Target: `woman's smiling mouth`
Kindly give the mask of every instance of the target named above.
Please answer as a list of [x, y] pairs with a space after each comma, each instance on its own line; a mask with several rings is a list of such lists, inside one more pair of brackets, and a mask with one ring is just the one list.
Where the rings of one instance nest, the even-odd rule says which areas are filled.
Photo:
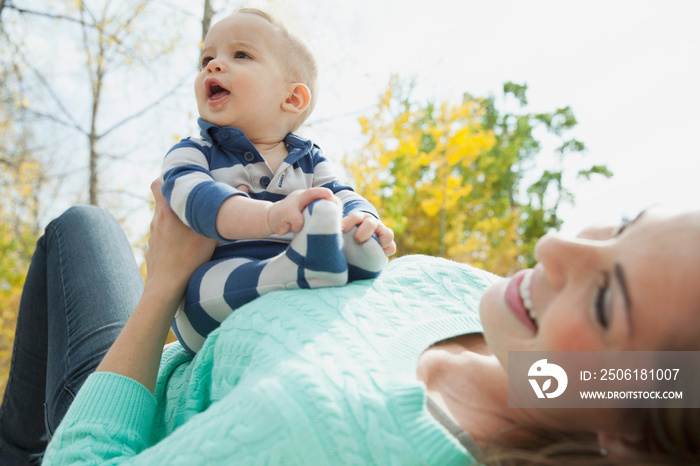
[[515, 274], [511, 279], [506, 288], [504, 297], [507, 305], [516, 318], [535, 334], [538, 328], [534, 313], [532, 310], [532, 304], [530, 294], [530, 287], [533, 271], [530, 269], [523, 270]]

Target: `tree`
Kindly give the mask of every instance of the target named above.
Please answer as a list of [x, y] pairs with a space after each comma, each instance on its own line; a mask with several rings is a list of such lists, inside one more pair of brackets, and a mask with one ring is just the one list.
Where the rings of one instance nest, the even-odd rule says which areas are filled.
[[[100, 173], [108, 168], [113, 160], [124, 160], [131, 149], [123, 144], [136, 138], [128, 127], [164, 102], [173, 103], [169, 96], [192, 79], [198, 60], [196, 35], [188, 40], [190, 47], [179, 47], [184, 20], [201, 27], [202, 41], [217, 9], [223, 8], [223, 1], [204, 0], [202, 17], [175, 3], [149, 0], [66, 0], [58, 2], [37, 1], [25, 6], [11, 0], [1, 0], [0, 8], [0, 81], [4, 84], [0, 90], [0, 299], [0, 391], [8, 370], [19, 298], [40, 225], [56, 213], [45, 207], [55, 199], [65, 198], [62, 187], [81, 184], [65, 180], [88, 171], [87, 201], [104, 206], [107, 195]], [[50, 49], [63, 59], [57, 69], [52, 69], [49, 61], [29, 45], [34, 34], [53, 38]], [[164, 61], [173, 49], [184, 50], [172, 67]], [[119, 199], [109, 209], [119, 218], [123, 202]], [[145, 238], [136, 234], [135, 250], [145, 244]], [[136, 196], [139, 207], [148, 205], [148, 199]], [[153, 159], [158, 165], [162, 154], [157, 149]], [[80, 198], [66, 199], [65, 203], [83, 202]], [[158, 137], [165, 140], [173, 136], [164, 132]], [[119, 185], [127, 184], [122, 173]], [[182, 111], [182, 120], [188, 120], [187, 113]], [[148, 193], [148, 185], [143, 183], [143, 192]], [[138, 96], [127, 101], [129, 93]]]
[[[0, 90], [0, 296], [0, 393], [4, 393], [4, 385], [9, 368], [16, 321], [16, 314], [25, 277], [38, 235], [39, 195], [45, 180], [44, 165], [37, 160], [35, 147], [29, 146], [34, 139], [28, 126], [23, 124], [24, 116], [7, 87], [3, 86]], [[4, 83], [13, 80], [13, 70], [0, 69], [0, 76]]]
[[14, 167], [0, 162], [0, 189], [2, 196], [0, 203], [0, 393], [4, 393], [4, 384], [8, 373], [19, 301], [25, 277], [38, 235], [35, 213], [36, 209], [36, 198], [30, 193], [41, 180], [40, 165], [27, 161], [23, 161]]
[[[448, 102], [419, 104], [411, 99], [412, 87], [393, 77], [373, 116], [360, 119], [363, 133], [370, 138], [359, 156], [345, 161], [359, 191], [378, 207], [383, 221], [395, 231], [399, 254], [430, 254], [463, 261], [500, 274], [508, 274], [520, 267], [533, 264], [532, 252], [537, 239], [549, 230], [559, 228], [561, 221], [557, 215], [561, 202], [573, 202], [573, 196], [566, 189], [562, 178], [564, 159], [585, 149], [584, 144], [574, 139], [566, 139], [566, 135], [577, 123], [569, 107], [549, 113], [525, 113], [527, 86], [508, 83], [504, 85], [504, 100], [516, 100], [517, 112], [499, 112], [494, 96], [482, 98], [464, 94], [462, 101], [454, 105]], [[534, 135], [536, 128], [543, 128], [561, 144], [557, 147], [558, 165], [541, 173], [538, 179], [525, 189], [523, 185], [527, 178], [532, 178], [541, 143]], [[593, 167], [584, 173], [611, 176], [605, 167]]]
[[203, 45], [208, 31], [210, 28], [212, 19], [215, 13], [215, 12], [211, 3], [211, 0], [204, 0], [204, 3], [202, 19], [201, 44]]
[[[113, 157], [105, 146], [105, 140], [128, 123], [140, 118], [166, 100], [190, 77], [191, 68], [186, 67], [178, 79], [172, 79], [170, 74], [162, 74], [156, 79], [144, 79], [142, 75], [167, 58], [179, 43], [180, 35], [174, 15], [159, 15], [159, 33], [154, 34], [152, 27], [158, 5], [152, 0], [117, 1], [113, 0], [80, 1], [45, 4], [43, 9], [20, 8], [8, 1], [3, 8], [34, 22], [51, 23], [52, 35], [73, 40], [77, 55], [82, 53], [84, 69], [87, 85], [69, 94], [60, 86], [55, 85], [41, 65], [41, 57], [35, 56], [32, 50], [17, 40], [8, 41], [13, 53], [23, 64], [23, 85], [16, 91], [27, 93], [21, 99], [30, 114], [63, 127], [63, 131], [76, 132], [84, 139], [87, 148], [88, 202], [98, 206], [101, 184], [100, 173]], [[145, 83], [128, 89], [132, 92], [142, 92], [150, 97], [141, 99], [137, 106], [124, 109], [125, 91], [110, 92], [112, 100], [107, 102], [109, 86], [122, 86], [129, 81]], [[72, 157], [80, 150], [73, 141]], [[75, 96], [82, 91], [87, 91], [85, 96]], [[139, 77], [132, 80], [127, 79], [133, 74]]]

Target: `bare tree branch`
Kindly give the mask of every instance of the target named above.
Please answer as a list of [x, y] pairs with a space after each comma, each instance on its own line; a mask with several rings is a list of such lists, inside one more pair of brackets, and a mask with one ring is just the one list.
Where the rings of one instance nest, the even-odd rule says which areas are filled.
[[189, 11], [181, 6], [169, 1], [164, 1], [154, 0], [154, 3], [162, 5], [164, 7], [176, 12], [181, 15], [186, 17], [198, 19], [199, 17]]
[[174, 94], [184, 83], [188, 82], [193, 78], [189, 75], [186, 75], [174, 86], [169, 90], [144, 107], [140, 110], [125, 118], [112, 126], [97, 137], [101, 138], [105, 136], [128, 122], [137, 118], [145, 114], [159, 105], [168, 97]]
[[47, 119], [55, 122], [61, 125], [66, 127], [75, 129], [79, 132], [84, 135], [88, 134], [83, 128], [76, 124], [62, 120], [58, 118], [53, 115], [37, 111], [31, 108], [24, 109], [29, 113], [35, 116]]
[[59, 14], [55, 14], [21, 8], [17, 7], [12, 4], [6, 4], [5, 0], [0, 5], [0, 12], [2, 11], [2, 7], [6, 7], [15, 11], [21, 14], [25, 14], [44, 17], [55, 20], [62, 20], [79, 24], [85, 26], [89, 26], [94, 27], [94, 24], [88, 24], [84, 23], [82, 19], [75, 18]]
[[93, 22], [93, 23], [96, 27], [97, 23], [97, 20], [95, 16], [89, 8], [85, 3], [81, 1], [80, 3], [81, 19], [82, 17], [82, 13], [84, 12], [88, 14]]
[[[112, 63], [114, 58], [121, 53], [134, 59], [138, 60], [140, 58], [131, 54], [129, 50], [124, 47], [124, 37], [129, 36], [132, 24], [137, 18], [139, 14], [150, 1], [151, 0], [143, 0], [140, 4], [134, 8], [134, 15], [129, 17], [125, 23], [119, 25], [118, 30], [125, 34], [121, 36], [117, 35], [117, 33], [111, 34], [104, 30], [100, 29], [99, 31], [101, 35], [103, 34], [113, 40], [115, 45], [104, 51], [105, 62]], [[105, 4], [105, 10], [103, 13], [102, 19], [99, 24], [102, 25], [107, 18], [107, 4]]]
[[[64, 105], [62, 101], [44, 76], [36, 67], [32, 65], [32, 60], [27, 59], [26, 55], [19, 45], [8, 40], [8, 42], [14, 49], [16, 56], [22, 57], [23, 66], [32, 71], [51, 98], [55, 103], [62, 114], [67, 118], [68, 122], [59, 119], [55, 117], [50, 117], [55, 121], [65, 126], [78, 129], [83, 135], [85, 132]], [[46, 115], [33, 112], [39, 116], [46, 117]], [[15, 69], [15, 71], [19, 76], [19, 70]]]
[[[0, 14], [1, 14], [3, 6], [22, 14], [38, 16], [54, 20], [61, 20], [76, 24], [82, 27], [88, 27], [94, 29], [100, 29], [97, 19], [84, 2], [81, 7], [81, 18], [76, 18], [69, 16], [44, 12], [23, 8], [19, 8], [10, 3], [6, 3], [6, 0], [2, 0], [2, 4], [0, 6]], [[102, 31], [108, 39], [112, 40], [116, 43], [122, 45], [122, 40], [114, 34], [110, 34]], [[91, 22], [85, 21], [82, 16], [83, 11], [87, 13]]]
[[[112, 134], [126, 125], [140, 118], [172, 97], [192, 78], [191, 73], [181, 77], [168, 88], [157, 90], [163, 94], [148, 105], [135, 107], [129, 112], [118, 114], [109, 122], [99, 118], [105, 104], [106, 80], [119, 65], [125, 56], [127, 65], [134, 63], [148, 67], [149, 61], [142, 56], [133, 32], [146, 32], [147, 26], [139, 26], [142, 19], [151, 9], [146, 7], [155, 0], [137, 0], [135, 8], [114, 8], [120, 0], [107, 0], [100, 2], [78, 1], [78, 12], [68, 12], [38, 5], [26, 7], [25, 2], [9, 0], [0, 0], [0, 13], [4, 14], [0, 19], [4, 19], [10, 14], [14, 17], [24, 18], [28, 23], [40, 22], [62, 24], [75, 31], [76, 41], [87, 62], [84, 68], [89, 86], [88, 115], [84, 118], [72, 111], [73, 102], [63, 96], [61, 87], [52, 81], [50, 76], [42, 74], [41, 65], [30, 59], [32, 53], [19, 41], [9, 41], [17, 52], [12, 60], [22, 64], [17, 70], [23, 73], [14, 75], [19, 83], [19, 99], [27, 97], [32, 103], [22, 105], [22, 109], [29, 118], [39, 118], [78, 133], [87, 139], [89, 152], [84, 170], [88, 172], [88, 202], [98, 204], [100, 165], [102, 161], [109, 162], [109, 156], [101, 151], [102, 138]], [[5, 159], [12, 159], [11, 154], [0, 154], [2, 166]], [[0, 37], [8, 35], [0, 22]], [[49, 104], [46, 108], [39, 104], [40, 100]], [[175, 46], [170, 42], [169, 51]], [[107, 125], [106, 131], [99, 131]], [[22, 4], [21, 9], [14, 4]]]

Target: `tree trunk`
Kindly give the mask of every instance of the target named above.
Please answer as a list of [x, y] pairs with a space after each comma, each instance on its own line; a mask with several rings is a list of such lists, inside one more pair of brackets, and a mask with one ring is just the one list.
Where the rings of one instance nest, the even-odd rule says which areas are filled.
[[[97, 121], [102, 89], [104, 71], [99, 64], [94, 76], [93, 87], [93, 97], [90, 132], [88, 136], [89, 140], [89, 204], [98, 206], [98, 191], [99, 181], [98, 166], [100, 157], [97, 146], [101, 136], [97, 132]], [[101, 61], [103, 56], [103, 50], [100, 49], [99, 61]]]
[[89, 135], [89, 204], [97, 206], [98, 204], [98, 192], [97, 194], [98, 179], [97, 166], [99, 157], [96, 148], [97, 138], [94, 133]]
[[210, 27], [212, 18], [214, 14], [211, 4], [211, 0], [204, 0], [204, 10], [202, 20], [202, 27], [201, 44], [203, 44], [207, 33]]

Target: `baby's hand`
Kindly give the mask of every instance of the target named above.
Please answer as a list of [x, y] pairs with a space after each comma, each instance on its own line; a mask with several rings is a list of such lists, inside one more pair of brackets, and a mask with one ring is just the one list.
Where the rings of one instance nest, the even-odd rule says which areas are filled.
[[396, 253], [396, 245], [394, 241], [394, 234], [392, 230], [384, 225], [381, 221], [367, 212], [355, 211], [342, 219], [342, 228], [343, 234], [355, 226], [359, 226], [354, 237], [358, 243], [363, 243], [370, 239], [374, 233], [376, 234], [380, 244], [386, 255], [390, 256]]
[[339, 202], [333, 195], [332, 191], [326, 188], [316, 187], [304, 190], [300, 190], [292, 192], [288, 196], [281, 200], [272, 204], [268, 208], [268, 224], [271, 232], [280, 235], [284, 235], [290, 231], [299, 232], [303, 226], [304, 220], [302, 212], [309, 204], [318, 199], [325, 199]]

